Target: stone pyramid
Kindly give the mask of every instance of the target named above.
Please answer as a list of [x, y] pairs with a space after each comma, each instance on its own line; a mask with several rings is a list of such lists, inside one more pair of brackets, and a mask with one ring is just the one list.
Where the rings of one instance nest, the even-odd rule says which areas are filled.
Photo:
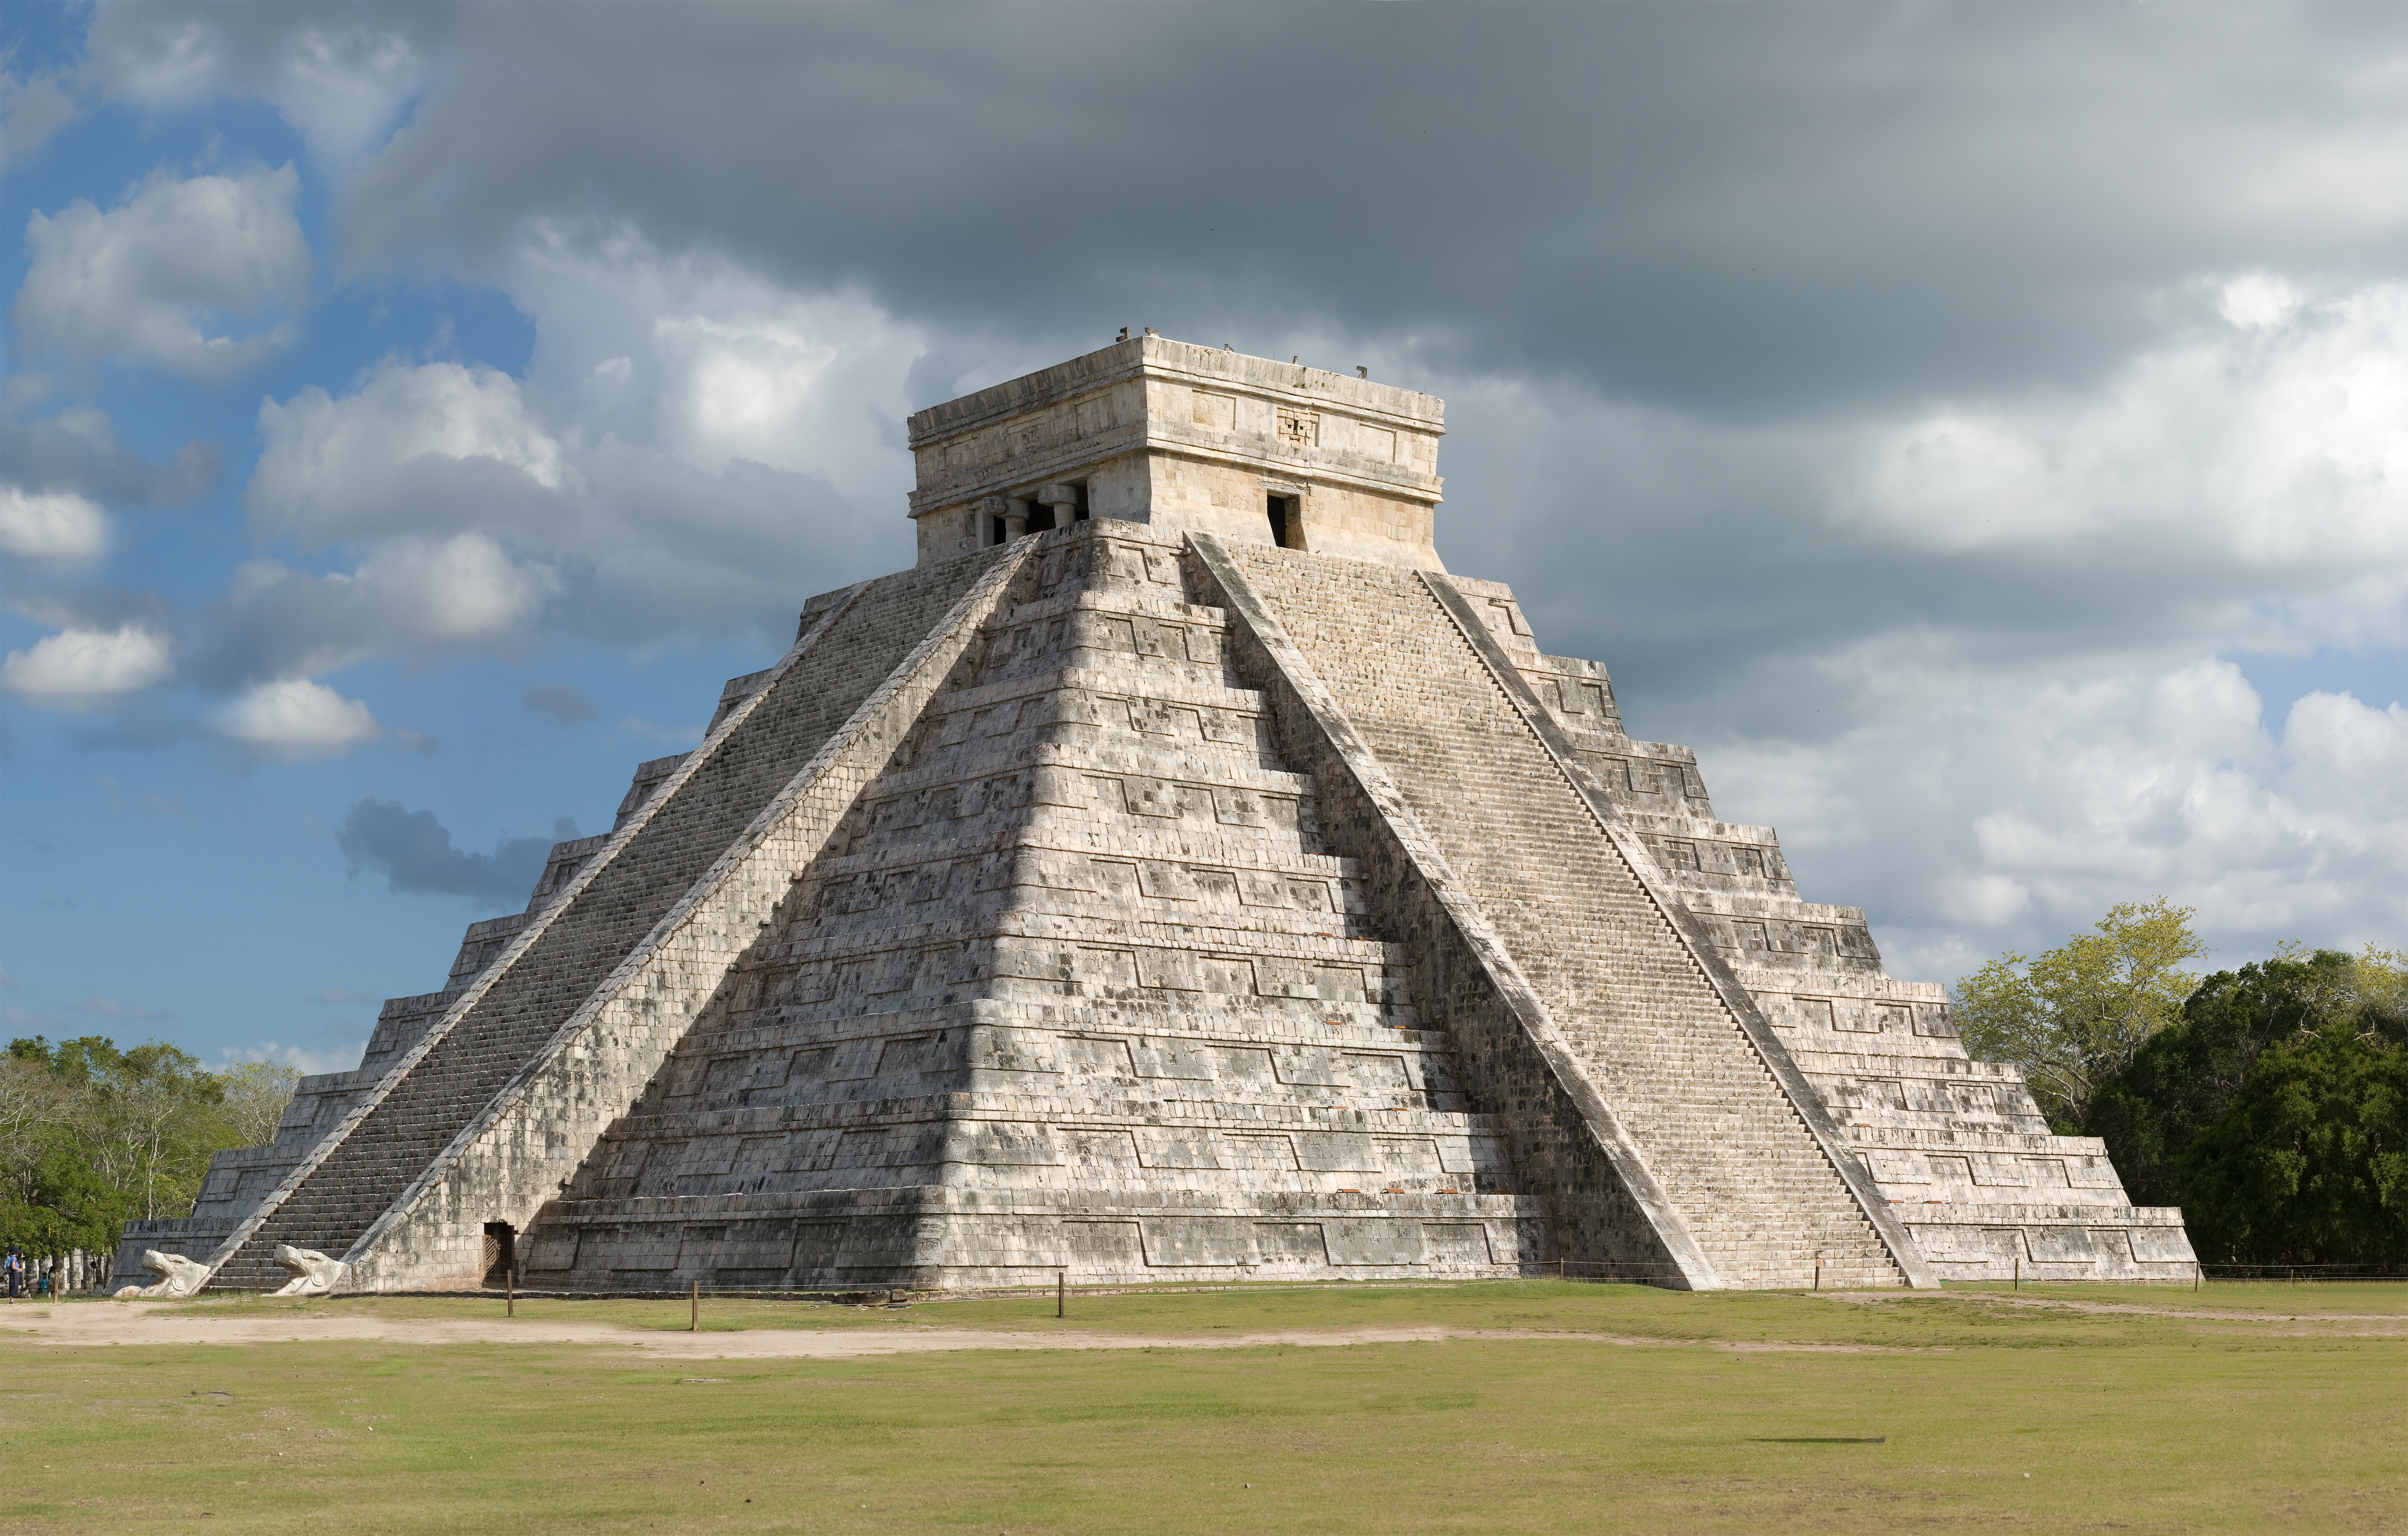
[[387, 1290], [518, 1283], [551, 1288], [974, 1287], [1051, 1281], [1592, 1273], [1684, 1287], [1934, 1286], [1942, 1276], [2187, 1277], [2179, 1212], [2131, 1208], [2097, 1142], [2050, 1135], [2015, 1071], [1965, 1057], [1938, 988], [1886, 977], [1859, 910], [1800, 901], [1770, 830], [1715, 820], [1692, 753], [1627, 736], [1603, 667], [1540, 653], [1508, 589], [1447, 574], [1434, 550], [1438, 400], [1360, 379], [1144, 336], [914, 416], [918, 566], [812, 600], [779, 664], [730, 683], [700, 748], [641, 766], [611, 833], [559, 846], [524, 915], [473, 925], [444, 990], [389, 1003], [360, 1071], [308, 1080], [274, 1145], [221, 1156], [191, 1220], [129, 1226], [126, 1263], [150, 1247], [204, 1260], [221, 1289], [279, 1285], [284, 1245], [342, 1259], [346, 1287]]

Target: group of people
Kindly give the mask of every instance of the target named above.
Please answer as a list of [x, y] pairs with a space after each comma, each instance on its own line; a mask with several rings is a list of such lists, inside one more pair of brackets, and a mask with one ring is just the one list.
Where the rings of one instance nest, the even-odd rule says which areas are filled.
[[69, 1275], [69, 1261], [64, 1255], [40, 1263], [29, 1259], [19, 1246], [11, 1244], [0, 1259], [0, 1276], [4, 1276], [7, 1300], [45, 1299], [54, 1295], [70, 1280], [82, 1281], [88, 1276], [95, 1283], [101, 1278], [96, 1257], [85, 1257], [78, 1250], [75, 1275]]

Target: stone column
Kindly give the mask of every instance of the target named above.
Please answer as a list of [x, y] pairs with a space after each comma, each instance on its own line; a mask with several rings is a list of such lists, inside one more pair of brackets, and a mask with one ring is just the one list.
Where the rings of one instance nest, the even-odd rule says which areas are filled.
[[1028, 532], [1028, 519], [1031, 510], [1031, 502], [1026, 499], [1014, 497], [1007, 500], [1008, 510], [1005, 515], [1005, 538], [1007, 542], [1025, 536]]
[[996, 526], [992, 519], [1003, 523], [1005, 531], [996, 534], [995, 544], [1005, 542], [1011, 536], [1009, 531], [1009, 518], [1013, 506], [1006, 497], [987, 495], [975, 505], [974, 515], [977, 519], [977, 548], [992, 548], [988, 541], [990, 531]]
[[1076, 519], [1078, 493], [1074, 487], [1065, 484], [1050, 484], [1039, 488], [1036, 500], [1051, 508], [1054, 514], [1055, 529], [1068, 528]]

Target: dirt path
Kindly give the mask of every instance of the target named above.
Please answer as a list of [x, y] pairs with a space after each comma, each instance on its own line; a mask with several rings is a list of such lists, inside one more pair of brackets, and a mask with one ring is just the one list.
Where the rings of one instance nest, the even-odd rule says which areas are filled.
[[1887, 1353], [1864, 1345], [1657, 1339], [1587, 1332], [1397, 1327], [1173, 1334], [979, 1330], [938, 1327], [765, 1329], [696, 1333], [631, 1330], [609, 1325], [543, 1320], [427, 1320], [304, 1312], [249, 1317], [204, 1315], [171, 1305], [71, 1305], [0, 1316], [0, 1339], [14, 1337], [53, 1346], [244, 1344], [295, 1342], [367, 1342], [421, 1344], [560, 1344], [623, 1348], [680, 1359], [850, 1358], [920, 1352], [974, 1350], [1224, 1349], [1283, 1345], [1316, 1347], [1469, 1340], [1583, 1342], [1620, 1346], [1713, 1348], [1731, 1352]]

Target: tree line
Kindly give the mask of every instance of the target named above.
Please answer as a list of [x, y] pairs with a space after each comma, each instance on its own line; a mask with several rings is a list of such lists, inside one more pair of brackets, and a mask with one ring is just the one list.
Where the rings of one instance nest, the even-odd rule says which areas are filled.
[[2272, 958], [2202, 977], [2180, 967], [2207, 952], [2189, 926], [2194, 911], [2158, 900], [2115, 906], [2091, 932], [2035, 958], [2006, 952], [1956, 984], [1955, 1014], [1972, 1056], [2018, 1063], [2054, 1130], [2100, 1137], [2135, 1204], [2181, 1206], [2194, 1248], [2208, 1264], [2334, 1264], [2408, 1269], [2408, 955], [2370, 946], [2358, 955], [2284, 944]]
[[[2207, 1263], [2408, 1265], [2408, 955], [2370, 946], [2358, 956], [2286, 944], [2273, 958], [2202, 977], [2182, 967], [2207, 953], [2190, 925], [2194, 911], [2159, 900], [2117, 905], [2089, 932], [2037, 957], [2005, 952], [1956, 984], [1956, 1017], [1967, 1049], [1976, 1058], [2017, 1063], [2055, 1131], [2100, 1137], [2135, 1203], [2182, 1206], [2194, 1246]], [[0, 1060], [0, 1244], [32, 1253], [113, 1252], [125, 1221], [188, 1216], [213, 1152], [270, 1142], [301, 1074], [289, 1066], [247, 1062], [218, 1073], [161, 1041], [123, 1049], [103, 1035], [53, 1043], [39, 1037], [13, 1040]]]
[[11, 1041], [0, 1060], [0, 1244], [36, 1254], [115, 1251], [125, 1221], [188, 1216], [215, 1151], [270, 1142], [301, 1074], [297, 1069], [271, 1063], [245, 1063], [213, 1073], [182, 1050], [156, 1041], [124, 1049], [101, 1035], [52, 1043], [39, 1036]]

